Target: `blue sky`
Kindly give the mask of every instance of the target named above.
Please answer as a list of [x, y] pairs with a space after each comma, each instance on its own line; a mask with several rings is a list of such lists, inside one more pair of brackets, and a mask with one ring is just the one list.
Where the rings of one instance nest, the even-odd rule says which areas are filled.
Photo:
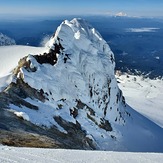
[[45, 16], [66, 15], [79, 15], [84, 14], [82, 15], [91, 14], [103, 14], [101, 15], [110, 14], [114, 14], [120, 12], [124, 12], [128, 14], [130, 16], [151, 16], [149, 17], [158, 16], [163, 16], [163, 0], [0, 0], [0, 16], [5, 15], [30, 16]]

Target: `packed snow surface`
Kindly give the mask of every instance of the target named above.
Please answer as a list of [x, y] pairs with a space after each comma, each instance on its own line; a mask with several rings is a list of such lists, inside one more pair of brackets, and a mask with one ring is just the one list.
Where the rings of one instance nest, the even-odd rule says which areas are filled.
[[125, 162], [132, 163], [162, 163], [163, 158], [163, 154], [161, 153], [136, 153], [122, 152], [94, 151], [74, 150], [54, 149], [24, 148], [17, 148], [4, 146], [0, 146], [0, 162], [3, 163], [24, 163], [28, 162], [33, 163], [46, 163], [44, 162], [51, 163], [127, 163]]
[[[114, 143], [109, 145], [107, 143], [115, 137], [119, 137], [117, 131], [109, 132], [99, 127], [101, 121], [105, 119], [117, 126], [123, 126], [125, 122], [123, 116], [127, 116], [124, 105], [122, 102], [122, 95], [117, 85], [114, 73], [115, 64], [113, 53], [106, 42], [98, 32], [98, 31], [85, 21], [81, 19], [74, 19], [70, 21], [66, 20], [57, 28], [57, 30], [46, 46], [55, 51], [57, 47], [62, 47], [59, 53], [57, 62], [54, 66], [49, 64], [40, 64], [32, 55], [28, 55], [26, 62], [30, 61], [30, 68], [36, 68], [35, 72], [28, 71], [23, 66], [16, 78], [22, 77], [24, 82], [33, 88], [40, 90], [42, 89], [47, 95], [48, 100], [44, 102], [35, 101], [28, 98], [26, 101], [31, 103], [39, 108], [39, 111], [29, 109], [24, 107], [20, 108], [11, 104], [10, 108], [18, 112], [22, 111], [28, 115], [32, 123], [49, 127], [53, 125], [57, 126], [59, 130], [65, 132], [62, 127], [60, 127], [54, 119], [55, 116], [59, 116], [68, 122], [76, 123], [77, 120], [84, 131], [87, 131], [87, 136], [92, 135], [96, 142], [98, 142], [97, 147], [101, 149], [111, 148], [118, 149]], [[85, 104], [85, 108], [78, 108], [78, 116], [74, 118], [70, 113], [70, 109], [75, 109], [78, 103], [78, 100]], [[90, 111], [88, 107], [92, 109], [95, 113], [91, 115]], [[117, 117], [117, 122], [114, 121]], [[92, 121], [91, 116], [93, 116]], [[120, 116], [119, 110], [121, 114]]]

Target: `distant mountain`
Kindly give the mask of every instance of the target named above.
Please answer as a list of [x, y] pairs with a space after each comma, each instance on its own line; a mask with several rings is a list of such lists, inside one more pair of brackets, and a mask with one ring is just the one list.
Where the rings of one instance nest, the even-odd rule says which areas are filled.
[[117, 17], [123, 17], [127, 16], [127, 14], [123, 12], [120, 12], [114, 15]]
[[16, 44], [15, 40], [10, 38], [10, 37], [7, 36], [1, 33], [0, 34], [0, 46], [14, 45]]
[[[126, 104], [122, 91], [118, 87], [114, 73], [115, 65], [114, 55], [109, 46], [96, 29], [92, 27], [89, 23], [81, 19], [74, 19], [70, 21], [66, 20], [58, 27], [56, 32], [51, 38], [46, 45], [48, 49], [46, 53], [35, 55], [30, 54], [20, 60], [17, 67], [13, 70], [12, 81], [0, 94], [0, 104], [1, 108], [8, 108], [1, 110], [0, 127], [4, 130], [7, 130], [7, 134], [11, 136], [13, 141], [4, 141], [5, 132], [3, 131], [0, 141], [2, 144], [27, 146], [29, 141], [34, 146], [41, 145], [34, 139], [40, 140], [44, 140], [49, 143], [43, 145], [49, 147], [55, 147], [85, 149], [116, 150], [120, 151], [153, 151], [158, 152], [163, 151], [163, 145], [162, 141], [163, 132], [161, 128], [135, 111]], [[38, 135], [30, 140], [25, 137], [27, 130], [29, 134], [34, 132]], [[9, 120], [5, 123], [6, 120], [11, 118], [13, 123]], [[21, 133], [23, 133], [23, 142], [21, 138]], [[4, 112], [11, 111], [7, 114]], [[17, 136], [12, 133], [16, 132]], [[43, 138], [39, 136], [47, 136]], [[14, 127], [18, 130], [13, 130]], [[21, 129], [24, 131], [20, 133]]]

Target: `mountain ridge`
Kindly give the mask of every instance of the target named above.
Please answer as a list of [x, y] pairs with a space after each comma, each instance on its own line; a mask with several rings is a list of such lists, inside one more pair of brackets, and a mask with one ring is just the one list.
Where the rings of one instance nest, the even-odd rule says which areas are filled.
[[[115, 66], [114, 55], [106, 42], [102, 37], [92, 26], [82, 19], [74, 19], [71, 21], [65, 20], [58, 28], [54, 35], [47, 44], [49, 50], [41, 55], [29, 55], [21, 59], [18, 65], [13, 72], [13, 81], [0, 95], [0, 99], [5, 102], [3, 107], [8, 107], [14, 113], [20, 112], [17, 115], [23, 119], [24, 114], [30, 122], [47, 129], [55, 128], [54, 132], [58, 131], [57, 135], [67, 136], [67, 140], [71, 145], [74, 138], [72, 148], [75, 148], [75, 143], [78, 143], [78, 148], [91, 149], [114, 150], [122, 150], [126, 151], [131, 150], [135, 151], [144, 150], [150, 151], [154, 150], [161, 151], [163, 144], [159, 146], [153, 145], [157, 142], [155, 138], [160, 138], [163, 133], [159, 128], [154, 125], [153, 126], [152, 130], [149, 125], [151, 123], [143, 117], [133, 111], [125, 102], [122, 92], [118, 87], [117, 82], [115, 78], [114, 71]], [[145, 147], [142, 148], [141, 142], [145, 142]], [[137, 135], [135, 130], [136, 128], [141, 136]], [[151, 137], [153, 131], [157, 132]], [[151, 140], [151, 146], [147, 143]], [[140, 138], [144, 136], [146, 140]], [[138, 122], [141, 118], [142, 122]], [[61, 142], [64, 144], [63, 139]]]

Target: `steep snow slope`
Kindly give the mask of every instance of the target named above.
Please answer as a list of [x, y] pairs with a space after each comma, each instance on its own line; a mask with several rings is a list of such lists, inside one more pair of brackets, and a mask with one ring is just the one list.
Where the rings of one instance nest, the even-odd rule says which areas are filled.
[[30, 148], [16, 148], [4, 146], [0, 146], [0, 162], [11, 163], [15, 162], [16, 163], [23, 163], [27, 162], [34, 163], [46, 163], [44, 162], [53, 163], [104, 163], [109, 163], [107, 162], [116, 163], [124, 163], [128, 162], [137, 163], [147, 163], [145, 162], [152, 163], [162, 163], [163, 158], [163, 154], [153, 153], [138, 153], [118, 152], [98, 151], [69, 150], [57, 149], [42, 149], [36, 148], [38, 149]]
[[[74, 138], [74, 142], [78, 136], [77, 142], [81, 140], [82, 148], [89, 149], [117, 150], [120, 151], [155, 151], [159, 152], [163, 151], [163, 143], [161, 142], [163, 134], [163, 130], [159, 127], [126, 105], [124, 97], [118, 87], [114, 74], [115, 63], [113, 54], [109, 47], [98, 32], [90, 25], [85, 21], [81, 19], [74, 19], [71, 21], [65, 20], [58, 28], [55, 34], [47, 44], [49, 51], [41, 55], [30, 55], [20, 60], [18, 65], [14, 71], [13, 81], [2, 93], [2, 99], [7, 101], [7, 105], [14, 113], [31, 122], [40, 126], [49, 128], [55, 126], [61, 133]], [[22, 103], [19, 103], [15, 97], [19, 97]]]
[[[106, 42], [102, 39], [101, 35], [90, 25], [86, 22], [80, 19], [73, 19], [71, 22], [67, 21], [63, 22], [58, 28], [55, 34], [47, 44], [49, 48], [49, 54], [45, 54], [42, 56], [34, 56], [30, 55], [26, 58], [27, 66], [29, 62], [29, 67], [18, 67], [18, 71], [16, 70], [17, 79], [21, 79], [30, 86], [44, 93], [47, 100], [40, 105], [39, 103], [28, 98], [26, 101], [31, 103], [39, 108], [38, 112], [27, 109], [22, 110], [29, 116], [30, 121], [36, 124], [43, 125], [50, 127], [53, 125], [57, 126], [60, 131], [64, 131], [59, 121], [60, 118], [72, 123], [77, 124], [79, 123], [82, 129], [86, 131], [86, 137], [94, 141], [96, 148], [106, 148], [106, 139], [111, 140], [116, 138], [116, 131], [111, 133], [112, 129], [111, 123], [122, 126], [126, 123], [124, 117], [129, 115], [125, 110], [125, 102], [121, 92], [118, 88], [117, 85], [114, 74], [114, 69], [115, 65], [114, 60], [114, 56]], [[46, 63], [50, 60], [43, 57], [49, 55], [56, 55], [57, 63], [53, 66], [54, 63], [50, 61], [51, 65]], [[12, 104], [10, 108], [19, 111], [23, 109]], [[96, 140], [100, 141], [96, 145]], [[43, 62], [45, 64], [39, 64]], [[39, 118], [33, 118], [37, 116]]]
[[1, 33], [0, 34], [0, 46], [13, 45], [15, 45], [16, 44], [14, 39], [12, 39], [5, 35]]
[[123, 92], [126, 99], [126, 102], [133, 108], [157, 124], [161, 127], [163, 128], [163, 79], [158, 79], [152, 80], [148, 78], [143, 78], [143, 76], [137, 76], [125, 74], [124, 74], [120, 76], [117, 76], [117, 80], [120, 82], [119, 85], [120, 88]]

